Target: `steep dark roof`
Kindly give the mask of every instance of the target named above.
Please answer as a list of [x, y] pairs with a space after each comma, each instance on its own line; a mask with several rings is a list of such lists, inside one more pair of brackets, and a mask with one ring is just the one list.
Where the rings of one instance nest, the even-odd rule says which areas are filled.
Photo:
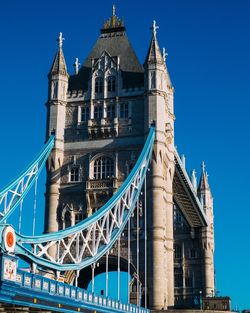
[[112, 57], [119, 56], [120, 60], [120, 68], [122, 72], [123, 84], [124, 88], [134, 87], [138, 87], [143, 86], [144, 82], [144, 70], [142, 66], [139, 62], [125, 32], [125, 28], [119, 28], [115, 29], [111, 29], [110, 31], [103, 31], [94, 46], [77, 75], [70, 76], [69, 85], [69, 90], [87, 90], [88, 86], [88, 81], [91, 71], [91, 59], [96, 59], [100, 58], [103, 52], [107, 51]]
[[49, 75], [54, 74], [58, 74], [67, 75], [67, 69], [65, 60], [62, 48], [60, 47], [59, 47], [54, 59], [51, 69], [49, 73]]
[[151, 40], [149, 48], [144, 65], [149, 64], [164, 64], [164, 62], [159, 46], [156, 36], [157, 35], [153, 35]]

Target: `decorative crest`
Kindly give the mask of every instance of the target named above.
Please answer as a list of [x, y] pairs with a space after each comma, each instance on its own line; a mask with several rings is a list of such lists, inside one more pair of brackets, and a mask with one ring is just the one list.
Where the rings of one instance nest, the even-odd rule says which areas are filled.
[[167, 54], [166, 50], [164, 46], [163, 49], [162, 53], [164, 62], [166, 62], [166, 57], [168, 56], [168, 52]]
[[124, 27], [124, 21], [120, 19], [116, 16], [116, 8], [114, 4], [113, 3], [112, 10], [112, 15], [110, 19], [104, 22], [103, 28], [104, 30], [108, 29]]
[[115, 4], [113, 4], [112, 9], [112, 16], [115, 16], [115, 13], [116, 9]]
[[201, 164], [202, 170], [202, 172], [206, 173], [205, 172], [205, 166], [206, 168], [204, 161], [202, 161], [202, 166]]
[[156, 36], [157, 30], [158, 28], [159, 30], [159, 26], [155, 24], [157, 23], [156, 22], [154, 19], [152, 25], [150, 29], [151, 29], [154, 37]]
[[63, 42], [65, 39], [64, 37], [63, 39], [62, 32], [60, 32], [59, 35], [58, 40], [57, 38], [58, 43], [58, 47], [61, 48], [62, 48]]
[[78, 58], [76, 58], [74, 64], [73, 65], [75, 69], [75, 74], [78, 74], [78, 70], [79, 70], [80, 63]]

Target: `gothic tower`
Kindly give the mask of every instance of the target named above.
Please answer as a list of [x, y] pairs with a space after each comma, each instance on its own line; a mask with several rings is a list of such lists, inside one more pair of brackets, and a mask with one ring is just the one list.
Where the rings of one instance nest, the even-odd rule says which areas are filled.
[[47, 131], [46, 137], [48, 138], [52, 132], [55, 136], [55, 144], [47, 163], [47, 180], [46, 187], [45, 232], [53, 232], [58, 230], [57, 215], [57, 211], [59, 203], [59, 193], [61, 173], [61, 167], [63, 163], [64, 155], [64, 135], [66, 112], [68, 80], [69, 76], [67, 72], [66, 64], [62, 48], [63, 40], [62, 33], [60, 33], [58, 40], [58, 50], [56, 54], [50, 71], [48, 75], [49, 83], [48, 102], [46, 103], [47, 109]]
[[[62, 47], [63, 39], [61, 33], [58, 40], [58, 49], [49, 74], [49, 88], [47, 105], [47, 139], [53, 132], [55, 136], [55, 145], [47, 164], [46, 201], [45, 232], [53, 232], [74, 225], [94, 213], [107, 202], [122, 184], [132, 169], [144, 145], [150, 125], [154, 124], [156, 134], [150, 170], [147, 176], [147, 210], [148, 222], [146, 230], [143, 221], [144, 208], [141, 212], [141, 222], [137, 230], [136, 220], [131, 220], [131, 254], [129, 254], [127, 242], [128, 238], [127, 229], [121, 239], [121, 271], [127, 271], [129, 260], [134, 271], [131, 275], [143, 285], [141, 289], [142, 296], [147, 298], [150, 308], [158, 310], [176, 307], [197, 307], [197, 298], [201, 289], [208, 296], [214, 288], [213, 257], [214, 244], [213, 233], [213, 210], [212, 197], [204, 168], [198, 190], [194, 171], [191, 180], [186, 170], [184, 159], [180, 159], [175, 147], [174, 122], [174, 90], [167, 70], [165, 49], [162, 54], [157, 39], [157, 27], [155, 20], [151, 28], [152, 36], [144, 64], [140, 63], [128, 39], [124, 22], [118, 18], [113, 7], [112, 15], [104, 24], [96, 42], [80, 68], [78, 58], [74, 64], [75, 70], [72, 75], [68, 75]], [[137, 237], [142, 245], [147, 233], [147, 288], [145, 288], [145, 267], [144, 250], [140, 249], [139, 270], [136, 274], [138, 252], [137, 247]], [[92, 273], [90, 268], [86, 268], [81, 271], [78, 281], [79, 287], [87, 288]], [[109, 269], [115, 270], [117, 264], [117, 245], [109, 253]], [[101, 259], [96, 274], [106, 270]], [[135, 291], [132, 285], [130, 300]]]
[[201, 243], [203, 254], [203, 271], [204, 279], [203, 294], [206, 296], [212, 296], [215, 294], [214, 271], [214, 227], [213, 204], [213, 199], [212, 195], [208, 181], [208, 175], [205, 169], [204, 161], [202, 164], [202, 171], [199, 185], [198, 190], [198, 195], [200, 198], [209, 224], [201, 229]]
[[173, 130], [174, 126], [173, 103], [173, 89], [163, 57], [160, 51], [156, 36], [157, 25], [154, 20], [152, 28], [152, 38], [144, 66], [145, 70], [145, 85], [146, 89], [145, 106], [145, 133], [151, 123], [155, 123], [156, 137], [152, 159], [152, 165], [148, 185], [148, 213], [151, 223], [148, 227], [149, 245], [149, 275], [150, 297], [149, 295], [150, 306], [154, 309], [165, 309], [169, 306], [174, 306], [173, 255], [173, 192], [172, 188], [174, 171], [175, 166], [173, 150], [174, 146], [174, 139]]

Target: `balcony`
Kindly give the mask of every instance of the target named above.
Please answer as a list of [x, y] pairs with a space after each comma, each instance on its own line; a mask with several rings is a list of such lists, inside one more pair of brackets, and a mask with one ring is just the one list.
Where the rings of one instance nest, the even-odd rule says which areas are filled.
[[90, 191], [90, 190], [94, 191], [95, 189], [96, 191], [100, 190], [117, 189], [117, 183], [115, 178], [110, 178], [112, 179], [99, 180], [93, 179], [89, 179], [91, 180], [86, 181], [86, 190]]
[[107, 138], [117, 136], [118, 134], [118, 119], [116, 118], [104, 118], [100, 119], [94, 119], [88, 120], [88, 131], [89, 139]]

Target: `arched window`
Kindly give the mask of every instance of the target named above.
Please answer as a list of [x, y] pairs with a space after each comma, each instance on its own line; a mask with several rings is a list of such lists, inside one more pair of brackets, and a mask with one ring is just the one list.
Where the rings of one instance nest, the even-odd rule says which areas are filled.
[[101, 77], [97, 77], [95, 80], [95, 93], [102, 93], [103, 91], [103, 78]]
[[80, 182], [80, 168], [79, 166], [75, 166], [70, 169], [69, 181], [72, 182]]
[[116, 89], [116, 81], [115, 76], [109, 76], [108, 79], [108, 92], [114, 92]]
[[114, 176], [114, 162], [112, 158], [108, 157], [100, 157], [94, 161], [94, 179], [105, 179], [110, 178]]
[[66, 211], [64, 218], [65, 224], [65, 228], [71, 227], [72, 226], [71, 219], [71, 213], [68, 211]]

